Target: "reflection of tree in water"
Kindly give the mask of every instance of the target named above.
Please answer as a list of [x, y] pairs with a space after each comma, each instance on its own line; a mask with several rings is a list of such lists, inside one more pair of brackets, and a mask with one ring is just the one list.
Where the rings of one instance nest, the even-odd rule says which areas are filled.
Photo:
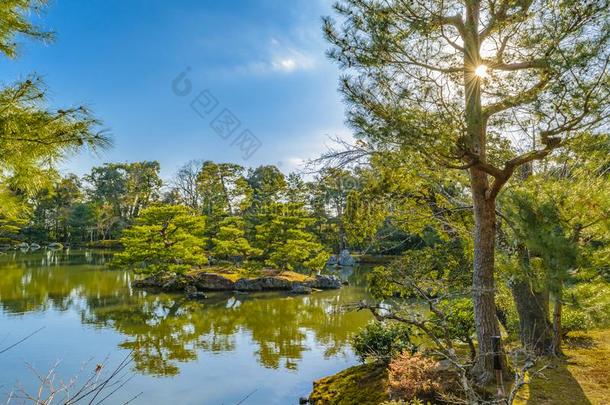
[[49, 256], [45, 251], [12, 261], [2, 260], [0, 275], [0, 307], [5, 313], [18, 314], [28, 311], [75, 310], [81, 314], [82, 322], [113, 328], [127, 337], [120, 347], [134, 351], [134, 363], [139, 371], [156, 375], [174, 375], [179, 373], [179, 363], [195, 360], [199, 350], [215, 353], [235, 350], [237, 333], [246, 333], [254, 343], [254, 354], [264, 367], [295, 369], [304, 352], [310, 349], [309, 345], [324, 348], [325, 357], [340, 355], [346, 350], [349, 339], [369, 318], [368, 313], [339, 313], [340, 305], [362, 299], [364, 293], [361, 289], [347, 288], [337, 291], [320, 292], [307, 296], [291, 296], [274, 293], [247, 295], [235, 295], [215, 294], [204, 302], [188, 301], [181, 296], [162, 294], [148, 294], [130, 289], [129, 284], [132, 277], [128, 272], [104, 270], [92, 264], [100, 258], [86, 257], [82, 254], [71, 256]]
[[72, 308], [81, 307], [86, 308], [89, 297], [97, 297], [100, 301], [113, 296], [119, 296], [125, 293], [124, 288], [131, 277], [127, 272], [104, 271], [94, 264], [105, 261], [105, 255], [89, 254], [68, 254], [60, 252], [44, 251], [27, 254], [10, 252], [2, 256], [0, 262], [0, 308], [5, 312], [11, 314], [20, 314], [26, 312], [54, 309], [62, 311]]
[[134, 350], [135, 365], [140, 371], [157, 375], [174, 375], [180, 372], [175, 362], [183, 362], [196, 359], [198, 349], [213, 352], [223, 352], [235, 350], [235, 333], [242, 331], [248, 332], [257, 347], [255, 352], [259, 361], [263, 366], [273, 368], [283, 367], [294, 369], [303, 352], [309, 349], [307, 343], [326, 348], [325, 357], [339, 354], [345, 349], [352, 334], [369, 319], [366, 313], [339, 313], [335, 311], [344, 303], [361, 298], [361, 293], [345, 290], [338, 292], [318, 293], [310, 296], [300, 297], [282, 296], [278, 294], [259, 294], [255, 296], [232, 296], [220, 295], [203, 302], [195, 302], [163, 294], [140, 297], [138, 302], [122, 302], [93, 309], [86, 321], [100, 325], [110, 325], [120, 332], [130, 337], [121, 347]]

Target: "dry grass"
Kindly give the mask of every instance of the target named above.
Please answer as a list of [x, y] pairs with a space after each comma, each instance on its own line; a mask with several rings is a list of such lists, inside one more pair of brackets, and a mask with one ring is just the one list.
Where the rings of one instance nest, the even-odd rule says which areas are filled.
[[564, 349], [567, 358], [553, 362], [552, 367], [544, 371], [544, 378], [537, 378], [524, 388], [515, 404], [520, 405], [531, 405], [535, 404], [546, 405], [556, 404], [577, 405], [583, 404], [604, 405], [610, 404], [610, 330], [604, 330], [576, 334], [566, 342]]
[[201, 269], [194, 269], [187, 272], [187, 275], [194, 276], [200, 273], [212, 273], [223, 277], [233, 282], [246, 278], [264, 277], [274, 277], [292, 282], [304, 282], [313, 280], [313, 278], [309, 276], [295, 272], [289, 271], [280, 271], [272, 269], [264, 269], [259, 272], [259, 274], [253, 274], [245, 269], [237, 267], [222, 267], [205, 267]]
[[286, 271], [274, 274], [273, 274], [275, 277], [289, 281], [296, 282], [303, 282], [312, 280], [312, 277], [298, 273], [290, 271]]

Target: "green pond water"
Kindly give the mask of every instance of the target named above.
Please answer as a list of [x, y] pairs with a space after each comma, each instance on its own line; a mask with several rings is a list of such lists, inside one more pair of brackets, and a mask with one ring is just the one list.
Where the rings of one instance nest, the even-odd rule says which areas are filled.
[[4, 403], [8, 394], [20, 390], [34, 392], [38, 386], [34, 372], [45, 373], [56, 365], [56, 382], [74, 377], [87, 378], [96, 365], [108, 358], [106, 368], [108, 372], [131, 352], [134, 356], [128, 374], [133, 378], [105, 403], [120, 404], [141, 393], [132, 404], [295, 404], [311, 391], [312, 381], [356, 364], [357, 360], [349, 346], [350, 337], [371, 318], [366, 312], [347, 312], [339, 310], [343, 304], [358, 301], [366, 297], [364, 286], [366, 268], [347, 269], [338, 274], [351, 284], [338, 291], [317, 292], [307, 296], [293, 296], [281, 293], [260, 293], [254, 294], [214, 293], [205, 301], [188, 301], [182, 295], [152, 294], [131, 288], [134, 276], [131, 272], [106, 269], [112, 255], [103, 252], [75, 250], [57, 251], [42, 250], [37, 252], [8, 252], [0, 256], [0, 350], [39, 329], [44, 328], [15, 347], [0, 354], [0, 403]]

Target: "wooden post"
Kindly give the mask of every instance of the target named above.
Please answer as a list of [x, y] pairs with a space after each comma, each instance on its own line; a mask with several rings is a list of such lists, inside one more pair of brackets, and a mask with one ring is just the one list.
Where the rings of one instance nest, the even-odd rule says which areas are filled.
[[505, 393], [503, 381], [502, 364], [501, 336], [491, 336], [491, 344], [493, 352], [493, 368], [494, 368], [497, 386], [497, 396], [499, 400], [505, 397]]

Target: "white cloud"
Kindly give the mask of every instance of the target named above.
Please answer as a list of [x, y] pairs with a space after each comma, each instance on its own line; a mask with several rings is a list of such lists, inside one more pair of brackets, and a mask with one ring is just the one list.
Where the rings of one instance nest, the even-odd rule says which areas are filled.
[[280, 73], [286, 74], [314, 69], [316, 66], [316, 61], [314, 57], [302, 51], [298, 50], [293, 46], [287, 46], [275, 38], [271, 38], [269, 45], [263, 52], [266, 56], [262, 59], [248, 63], [244, 66], [238, 68], [237, 70], [244, 73], [257, 74]]
[[272, 61], [272, 66], [274, 70], [277, 70], [289, 72], [293, 71], [298, 67], [297, 63], [294, 59], [290, 58], [284, 58], [286, 59], [275, 60], [277, 61]]

